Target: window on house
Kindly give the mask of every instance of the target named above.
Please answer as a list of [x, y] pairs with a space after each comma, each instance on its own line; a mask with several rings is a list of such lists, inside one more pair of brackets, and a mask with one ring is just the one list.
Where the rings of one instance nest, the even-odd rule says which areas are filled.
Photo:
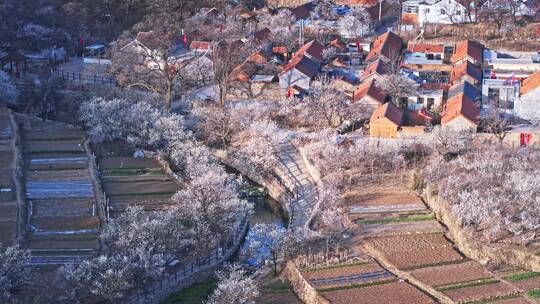
[[500, 99], [500, 90], [497, 88], [489, 88], [488, 91], [488, 101], [493, 104], [499, 107]]
[[461, 12], [462, 11], [458, 10], [454, 13], [457, 15], [461, 15]]
[[419, 104], [423, 104], [424, 102], [424, 98], [422, 97], [418, 97], [417, 100], [418, 105]]
[[428, 8], [427, 9], [426, 7], [425, 12], [427, 15], [430, 11], [430, 9]]
[[440, 13], [442, 15], [446, 14], [446, 12], [443, 8], [442, 10], [441, 8]]
[[435, 103], [435, 99], [433, 98], [427, 98], [427, 101], [426, 108], [430, 109], [434, 104]]

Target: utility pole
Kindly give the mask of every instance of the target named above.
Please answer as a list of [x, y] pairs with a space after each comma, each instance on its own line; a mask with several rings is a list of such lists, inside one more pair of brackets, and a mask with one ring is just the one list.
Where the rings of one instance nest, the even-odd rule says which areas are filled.
[[382, 17], [382, 4], [384, 0], [379, 0], [379, 17], [378, 19], [380, 24]]

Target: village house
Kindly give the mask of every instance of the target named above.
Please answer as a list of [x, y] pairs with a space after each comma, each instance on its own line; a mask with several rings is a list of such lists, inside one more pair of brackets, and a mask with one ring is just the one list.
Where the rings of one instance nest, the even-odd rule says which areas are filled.
[[378, 59], [386, 62], [390, 62], [397, 61], [401, 55], [401, 50], [403, 47], [403, 42], [402, 38], [390, 31], [378, 36], [373, 43], [371, 48], [366, 58], [367, 61], [374, 61]]
[[199, 41], [195, 40], [191, 42], [189, 47], [191, 51], [193, 51], [197, 53], [201, 53], [202, 54], [211, 52], [212, 45], [211, 42], [201, 41]]
[[470, 98], [463, 94], [459, 94], [447, 101], [441, 120], [441, 124], [446, 127], [450, 127], [456, 130], [468, 130], [476, 132], [479, 123], [480, 109]]
[[426, 24], [451, 24], [462, 23], [471, 21], [474, 17], [467, 14], [467, 1], [455, 0], [405, 0], [402, 4], [402, 9], [401, 14], [403, 24], [413, 26], [423, 26]]
[[469, 98], [469, 99], [477, 104], [480, 104], [482, 95], [480, 89], [469, 82], [467, 81], [457, 84], [449, 88], [448, 93], [448, 100], [460, 95], [463, 95]]
[[383, 104], [387, 101], [387, 95], [378, 87], [376, 85], [374, 80], [363, 83], [359, 86], [358, 86], [354, 92], [352, 99], [354, 102], [371, 111], [375, 110], [377, 108]]
[[339, 89], [347, 95], [351, 100], [352, 98], [356, 87], [360, 84], [360, 80], [355, 76], [346, 72], [339, 70], [335, 70], [327, 75], [333, 79], [332, 83], [333, 86]]
[[282, 89], [287, 91], [287, 96], [291, 96], [294, 94], [300, 94], [310, 89], [311, 83], [319, 73], [320, 65], [318, 61], [314, 60], [307, 56], [294, 56], [291, 60], [283, 69], [283, 70], [279, 76], [279, 82]]
[[520, 96], [515, 100], [514, 105], [514, 115], [519, 118], [536, 122], [540, 122], [540, 72], [537, 72], [523, 80], [520, 90]]
[[450, 79], [450, 85], [457, 85], [467, 81], [476, 86], [480, 87], [482, 83], [482, 69], [478, 66], [473, 64], [468, 61], [460, 63], [454, 66], [451, 72]]
[[422, 65], [437, 65], [444, 64], [443, 60], [444, 60], [445, 49], [444, 45], [426, 44], [420, 44], [409, 42], [406, 51], [404, 55], [403, 63], [407, 65], [407, 64]]
[[419, 89], [417, 95], [408, 97], [407, 104], [407, 108], [410, 110], [415, 110], [426, 109], [428, 110], [441, 109], [445, 98], [445, 89], [440, 89], [434, 88], [432, 89], [424, 88], [423, 89], [421, 85]]
[[136, 60], [139, 64], [144, 65], [150, 68], [154, 69], [158, 69], [163, 68], [162, 57], [162, 50], [160, 50], [160, 42], [155, 36], [153, 32], [139, 32], [134, 40], [133, 40], [120, 48], [120, 52], [126, 54], [131, 54], [137, 56]]
[[391, 71], [391, 66], [387, 63], [381, 60], [376, 60], [365, 68], [360, 77], [361, 82], [368, 82], [372, 80], [381, 80], [383, 75], [389, 74]]
[[461, 42], [457, 43], [454, 53], [452, 56], [451, 60], [454, 65], [458, 65], [466, 61], [468, 61], [476, 65], [481, 65], [483, 62], [483, 47], [480, 43], [473, 41], [466, 40]]
[[484, 60], [483, 64], [484, 74], [484, 78], [497, 79], [506, 79], [513, 77], [516, 79], [521, 80], [540, 70], [540, 54], [537, 52], [509, 52], [507, 51], [503, 52], [492, 50], [484, 50], [483, 54]]
[[323, 60], [323, 50], [326, 48], [316, 40], [312, 40], [300, 48], [294, 55], [295, 56], [305, 56], [311, 59], [320, 62], [324, 61]]
[[378, 107], [372, 114], [369, 123], [370, 135], [371, 137], [388, 138], [398, 138], [398, 131], [401, 125], [403, 114], [400, 109], [396, 107], [393, 103], [388, 102]]

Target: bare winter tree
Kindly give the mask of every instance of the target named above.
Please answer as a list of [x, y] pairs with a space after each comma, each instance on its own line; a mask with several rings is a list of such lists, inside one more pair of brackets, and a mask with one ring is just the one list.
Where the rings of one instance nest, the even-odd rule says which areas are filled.
[[[294, 234], [285, 228], [274, 223], [270, 224], [262, 224], [258, 223], [253, 228], [247, 241], [249, 245], [248, 251], [250, 252], [253, 257], [260, 259], [265, 259], [270, 258], [275, 276], [279, 275], [279, 271], [278, 267], [280, 260], [288, 257], [295, 252], [295, 247], [298, 240]], [[264, 253], [268, 253], [268, 257], [264, 254]]]
[[138, 87], [156, 93], [160, 93], [164, 95], [165, 105], [165, 109], [170, 109], [174, 95], [175, 82], [188, 72], [188, 68], [203, 55], [196, 52], [187, 52], [179, 49], [177, 42], [178, 37], [176, 33], [180, 33], [179, 25], [174, 23], [169, 24], [167, 23], [160, 24], [158, 19], [152, 26], [152, 31], [139, 34], [142, 41], [136, 40], [122, 48], [116, 50], [113, 54], [113, 59], [112, 72], [118, 74], [118, 78], [121, 85], [127, 87]]
[[281, 10], [276, 14], [265, 14], [258, 17], [259, 18], [258, 25], [259, 29], [268, 28], [271, 32], [271, 39], [273, 45], [280, 46], [284, 46], [291, 50], [296, 49], [299, 45], [298, 39], [299, 35], [299, 31], [298, 27], [294, 24], [295, 18], [289, 10]]
[[456, 130], [450, 127], [435, 126], [431, 133], [431, 139], [433, 143], [433, 147], [439, 156], [447, 156], [451, 154], [458, 154], [463, 153], [466, 149], [470, 148], [470, 144], [472, 139], [469, 131], [460, 130]]
[[17, 89], [15, 85], [11, 82], [10, 78], [5, 72], [1, 71], [0, 72], [0, 104], [3, 103], [9, 105], [15, 105], [17, 102], [17, 98], [19, 94]]
[[336, 87], [331, 79], [327, 78], [324, 78], [319, 81], [314, 83], [308, 95], [301, 101], [299, 101], [299, 106], [304, 110], [304, 114], [311, 117], [311, 120], [318, 126], [336, 127], [342, 124], [346, 119], [350, 119], [350, 109], [351, 105], [347, 97], [344, 92]]
[[416, 82], [404, 75], [396, 73], [384, 75], [382, 80], [377, 83], [385, 93], [389, 95], [392, 99], [393, 103], [397, 106], [402, 109], [407, 108], [406, 99], [410, 96], [416, 96], [418, 93], [418, 85]]
[[497, 110], [491, 110], [488, 114], [484, 116], [481, 122], [481, 125], [484, 130], [494, 135], [494, 137], [498, 140], [501, 145], [504, 140], [510, 129], [511, 121], [506, 117], [504, 113], [501, 113]]
[[339, 25], [343, 34], [348, 37], [354, 39], [358, 41], [362, 38], [370, 34], [373, 30], [373, 26], [371, 23], [371, 19], [365, 8], [361, 7], [353, 7], [350, 13], [340, 19], [339, 20]]
[[239, 304], [255, 304], [255, 300], [259, 295], [258, 287], [256, 283], [239, 264], [233, 264], [217, 272], [218, 283], [216, 288], [213, 293], [205, 303], [206, 304], [236, 303]]

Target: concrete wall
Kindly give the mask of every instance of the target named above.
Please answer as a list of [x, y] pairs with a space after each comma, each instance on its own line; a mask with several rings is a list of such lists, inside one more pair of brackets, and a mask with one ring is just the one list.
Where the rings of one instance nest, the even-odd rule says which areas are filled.
[[515, 100], [514, 105], [514, 115], [520, 118], [527, 120], [536, 121], [540, 121], [540, 88], [537, 89], [519, 97], [519, 98]]
[[[419, 5], [419, 24], [422, 25], [426, 23], [452, 24], [454, 20], [454, 22], [460, 23], [469, 21], [465, 13], [465, 8], [454, 0], [443, 0], [433, 5]], [[450, 19], [447, 15], [455, 15], [454, 19]], [[442, 14], [442, 10], [446, 10], [446, 14]], [[460, 15], [456, 14], [460, 11]]]

